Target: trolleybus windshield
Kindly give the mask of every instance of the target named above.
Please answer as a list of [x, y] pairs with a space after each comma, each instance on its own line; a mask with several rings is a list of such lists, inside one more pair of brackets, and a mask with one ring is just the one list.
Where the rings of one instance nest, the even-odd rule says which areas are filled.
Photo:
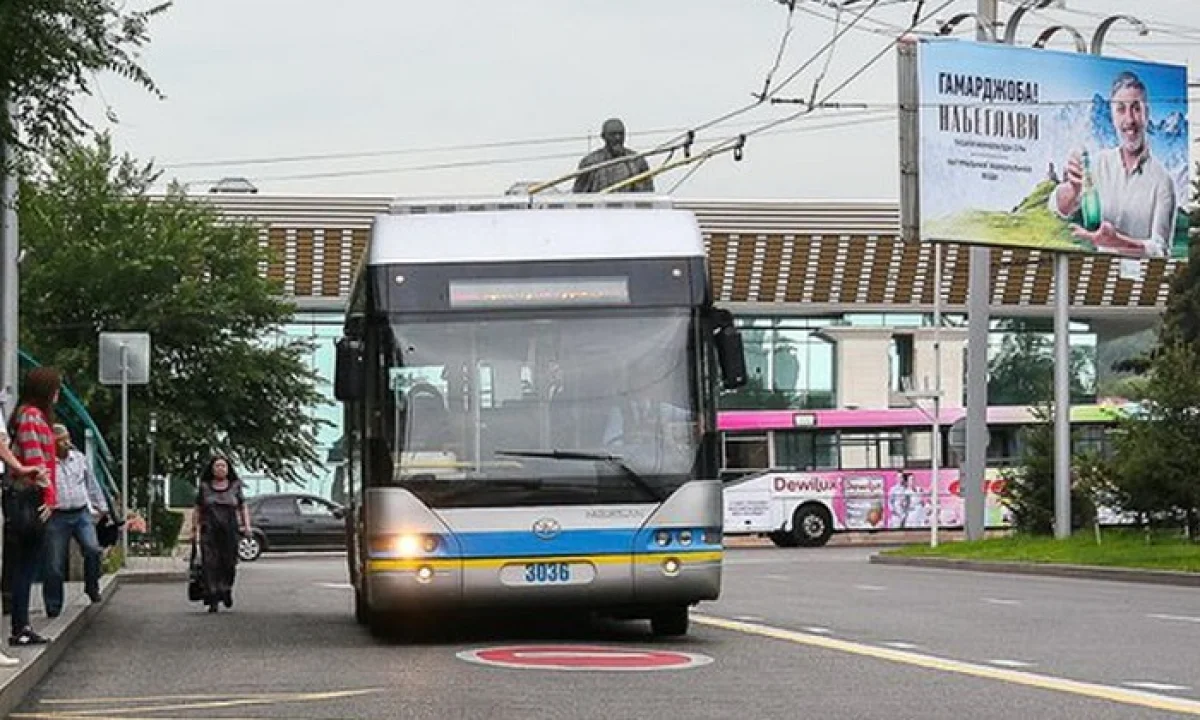
[[427, 322], [394, 321], [386, 370], [387, 387], [383, 410], [390, 449], [390, 473], [376, 481], [407, 488], [432, 507], [657, 502], [690, 479], [700, 458], [701, 434], [697, 406], [697, 337], [691, 312], [658, 310], [601, 314], [523, 314]]

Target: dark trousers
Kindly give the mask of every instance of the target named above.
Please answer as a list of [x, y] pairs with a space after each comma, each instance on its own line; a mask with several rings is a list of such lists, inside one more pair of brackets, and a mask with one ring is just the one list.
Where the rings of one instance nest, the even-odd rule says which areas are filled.
[[13, 538], [13, 542], [5, 544], [5, 560], [10, 564], [11, 582], [11, 615], [13, 636], [30, 626], [30, 604], [31, 590], [42, 555], [42, 544], [39, 538]]

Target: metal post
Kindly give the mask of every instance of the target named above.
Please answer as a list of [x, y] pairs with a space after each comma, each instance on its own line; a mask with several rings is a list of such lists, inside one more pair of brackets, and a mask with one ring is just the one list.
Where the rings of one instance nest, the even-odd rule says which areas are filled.
[[149, 416], [149, 464], [147, 494], [148, 500], [147, 519], [147, 531], [150, 532], [152, 528], [153, 508], [157, 486], [154, 472], [155, 468], [155, 439], [157, 427], [157, 420], [156, 413], [151, 412]]
[[1071, 460], [1070, 425], [1070, 347], [1069, 324], [1069, 256], [1065, 253], [1058, 253], [1055, 259], [1055, 275], [1054, 350], [1055, 360], [1054, 383], [1054, 426], [1055, 449], [1054, 458], [1055, 536], [1060, 539], [1069, 537], [1071, 533]]
[[122, 504], [127, 522], [123, 527], [122, 538], [122, 567], [127, 567], [128, 563], [129, 541], [128, 535], [129, 529], [128, 521], [129, 515], [129, 490], [128, 479], [129, 475], [128, 444], [128, 346], [122, 342], [120, 359], [121, 371], [122, 460]]
[[941, 453], [942, 449], [940, 417], [943, 384], [942, 379], [941, 345], [942, 303], [942, 248], [940, 243], [934, 243], [934, 298], [933, 321], [934, 356], [934, 397], [932, 427], [932, 480], [931, 484], [932, 498], [931, 547], [937, 547], [939, 542]]
[[[987, 360], [990, 324], [990, 275], [991, 253], [987, 247], [972, 247], [970, 253], [968, 329], [967, 406], [967, 449], [962, 484], [965, 500], [965, 532], [967, 540], [977, 540], [983, 538], [984, 504], [983, 482], [986, 470], [986, 454], [989, 437], [987, 425], [987, 391], [988, 375]], [[977, 41], [988, 41], [994, 34], [998, 12], [998, 0], [977, 0]]]
[[[15, 403], [19, 390], [19, 231], [17, 208], [18, 178], [16, 172], [17, 153], [14, 148], [0, 141], [0, 178], [2, 186], [0, 216], [0, 389], [6, 389]], [[10, 127], [15, 127], [15, 113], [10, 103], [3, 103], [4, 110], [10, 119]]]

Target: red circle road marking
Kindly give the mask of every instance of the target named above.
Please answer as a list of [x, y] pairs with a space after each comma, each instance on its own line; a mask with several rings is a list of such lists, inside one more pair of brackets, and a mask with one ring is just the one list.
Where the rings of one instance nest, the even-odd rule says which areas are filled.
[[509, 668], [578, 671], [649, 671], [686, 669], [712, 663], [712, 658], [704, 655], [672, 651], [596, 646], [560, 645], [522, 645], [486, 648], [464, 651], [457, 654], [460, 659], [481, 664]]

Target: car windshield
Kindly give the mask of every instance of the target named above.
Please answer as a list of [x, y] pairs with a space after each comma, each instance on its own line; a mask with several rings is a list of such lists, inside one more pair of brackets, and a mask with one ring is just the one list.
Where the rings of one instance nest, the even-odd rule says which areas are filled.
[[688, 312], [658, 312], [653, 315], [528, 317], [394, 325], [388, 372], [387, 424], [392, 468], [386, 483], [407, 487], [432, 506], [478, 505], [493, 502], [519, 504], [657, 501], [688, 480], [697, 461], [700, 441], [690, 335], [693, 327]]

